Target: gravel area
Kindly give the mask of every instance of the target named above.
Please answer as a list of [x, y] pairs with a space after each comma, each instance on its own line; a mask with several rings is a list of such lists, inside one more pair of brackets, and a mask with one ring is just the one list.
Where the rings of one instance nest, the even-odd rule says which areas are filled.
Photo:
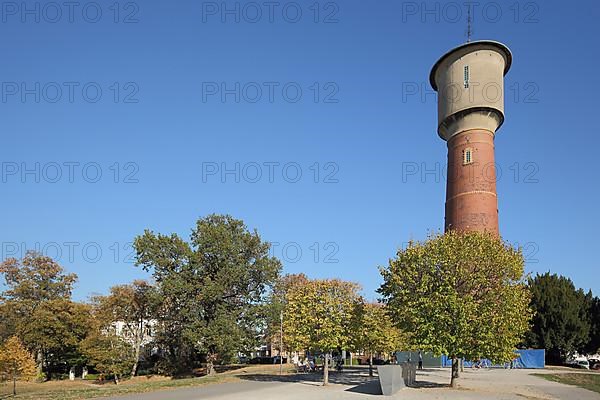
[[[211, 385], [201, 387], [112, 398], [112, 400], [192, 400], [199, 399], [256, 400], [284, 399], [295, 400], [307, 400], [366, 399], [386, 398], [381, 395], [376, 377], [371, 379], [364, 368], [355, 368], [341, 373], [332, 372], [331, 377], [332, 383], [326, 387], [321, 386], [319, 375], [313, 374], [283, 375], [254, 375], [242, 376], [242, 381]], [[418, 386], [402, 390], [388, 399], [442, 400], [466, 400], [475, 399], [498, 400], [529, 399], [600, 400], [600, 394], [583, 389], [545, 380], [531, 374], [543, 372], [562, 373], [574, 370], [507, 370], [501, 369], [479, 370], [468, 369], [463, 372], [457, 389], [448, 388], [450, 369], [427, 369], [417, 373]]]

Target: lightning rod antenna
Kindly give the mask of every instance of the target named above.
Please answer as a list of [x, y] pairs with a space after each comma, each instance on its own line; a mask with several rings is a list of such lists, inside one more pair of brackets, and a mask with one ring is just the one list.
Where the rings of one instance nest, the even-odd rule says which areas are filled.
[[467, 43], [471, 42], [471, 37], [473, 32], [472, 29], [472, 28], [471, 7], [468, 7], [467, 24]]

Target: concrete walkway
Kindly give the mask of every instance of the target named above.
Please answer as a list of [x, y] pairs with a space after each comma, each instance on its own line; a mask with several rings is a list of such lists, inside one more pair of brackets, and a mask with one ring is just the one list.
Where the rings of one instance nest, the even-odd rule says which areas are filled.
[[[340, 373], [332, 372], [331, 377], [331, 384], [326, 387], [321, 386], [319, 374], [277, 375], [252, 374], [240, 376], [241, 381], [190, 388], [111, 398], [109, 400], [252, 400], [308, 400], [367, 399], [385, 398], [380, 394], [377, 378], [369, 378], [367, 370], [363, 368], [354, 368]], [[600, 400], [600, 394], [583, 389], [548, 381], [532, 375], [543, 371], [494, 369], [488, 370], [465, 370], [460, 380], [458, 389], [447, 388], [450, 374], [449, 369], [428, 369], [417, 373], [418, 386], [402, 390], [389, 399], [442, 400], [468, 400], [472, 399], [501, 400], [557, 400]]]

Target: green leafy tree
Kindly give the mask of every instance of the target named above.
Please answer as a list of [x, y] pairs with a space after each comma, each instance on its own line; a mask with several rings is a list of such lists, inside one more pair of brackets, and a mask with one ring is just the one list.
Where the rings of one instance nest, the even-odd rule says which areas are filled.
[[463, 233], [451, 231], [443, 235], [434, 235], [424, 242], [411, 242], [405, 250], [399, 250], [395, 259], [390, 260], [388, 267], [380, 269], [385, 282], [379, 289], [397, 326], [410, 334], [413, 346], [438, 355], [446, 354], [453, 360], [450, 386], [456, 386], [457, 382], [460, 358], [471, 360], [487, 358], [495, 362], [504, 362], [512, 359], [514, 350], [529, 327], [530, 311], [528, 307], [530, 296], [524, 280], [524, 261], [521, 251], [488, 234], [476, 233]]
[[36, 364], [33, 357], [18, 338], [14, 336], [8, 339], [0, 348], [0, 380], [4, 381], [8, 380], [12, 380], [13, 384], [13, 395], [17, 395], [16, 386], [17, 380], [31, 380], [35, 379], [37, 375], [36, 370]]
[[406, 342], [405, 336], [393, 323], [384, 305], [379, 303], [360, 303], [356, 306], [352, 327], [353, 344], [354, 348], [362, 350], [369, 355], [369, 375], [373, 377], [373, 356], [377, 353], [383, 353], [388, 354], [399, 349], [403, 348]]
[[267, 291], [278, 277], [281, 265], [277, 259], [269, 255], [269, 243], [263, 242], [256, 231], [250, 232], [241, 220], [221, 215], [211, 215], [198, 221], [188, 244], [175, 234], [167, 236], [148, 231], [136, 238], [134, 244], [137, 254], [137, 265], [152, 271], [163, 298], [163, 306], [158, 314], [162, 333], [160, 339], [165, 346], [171, 371], [175, 365], [189, 367], [193, 362], [193, 352], [199, 352], [205, 356], [208, 374], [213, 374], [215, 362], [229, 360], [236, 351], [245, 350], [257, 341], [259, 333], [256, 327], [265, 324], [260, 318]]
[[35, 355], [39, 373], [51, 370], [52, 365], [70, 363], [77, 363], [81, 361], [81, 355], [77, 353], [77, 345], [88, 330], [89, 309], [84, 305], [71, 302], [72, 287], [78, 277], [74, 274], [66, 274], [61, 266], [49, 257], [33, 252], [28, 252], [22, 260], [8, 259], [0, 264], [0, 271], [6, 283], [6, 290], [0, 294], [0, 313], [3, 323], [0, 333], [2, 340], [14, 335], [22, 339], [26, 347]]
[[323, 384], [328, 385], [328, 373], [329, 359], [333, 350], [350, 348], [352, 338], [352, 319], [356, 304], [360, 302], [359, 290], [360, 286], [354, 283], [333, 279], [331, 280], [297, 280], [286, 292], [283, 320], [284, 328], [284, 340], [290, 349], [297, 350], [316, 350], [324, 353]]
[[88, 333], [91, 325], [91, 310], [89, 305], [78, 303], [65, 299], [58, 299], [41, 303], [35, 310], [27, 324], [19, 325], [18, 330], [21, 339], [32, 349], [42, 355], [43, 363], [47, 372], [53, 370], [57, 367], [64, 365], [76, 366], [85, 364], [85, 359], [79, 351], [79, 344]]
[[572, 281], [568, 278], [547, 272], [543, 274], [539, 274], [529, 280], [529, 287], [532, 294], [530, 307], [534, 310], [533, 325], [526, 338], [526, 344], [530, 347], [546, 349], [546, 359], [548, 363], [562, 363], [569, 354], [576, 351], [584, 351], [589, 339], [590, 328], [589, 309], [584, 292], [580, 289], [576, 289]]
[[281, 318], [286, 306], [286, 297], [289, 290], [296, 285], [306, 283], [309, 279], [303, 274], [287, 274], [282, 276], [276, 281], [270, 294], [265, 309], [266, 319], [267, 323], [264, 335], [267, 341], [277, 345], [280, 351], [282, 351], [287, 348], [289, 349], [289, 345], [281, 338]]
[[97, 324], [94, 330], [81, 342], [80, 347], [83, 353], [87, 358], [90, 364], [103, 375], [112, 375], [115, 383], [119, 384], [120, 379], [127, 374], [131, 372], [131, 367], [135, 360], [135, 351], [131, 344], [127, 342], [123, 336], [117, 333], [114, 326], [104, 326]]
[[129, 341], [134, 351], [134, 360], [131, 367], [131, 376], [135, 376], [137, 371], [142, 346], [149, 343], [148, 331], [152, 329], [153, 322], [160, 304], [161, 299], [157, 288], [142, 280], [137, 280], [130, 284], [111, 287], [109, 296], [99, 296], [94, 299], [97, 307], [97, 318], [103, 320], [105, 327], [118, 322], [122, 324], [122, 330], [121, 335]]
[[590, 325], [590, 339], [585, 349], [588, 354], [600, 353], [600, 298], [594, 297], [589, 300], [588, 305], [588, 309]]
[[137, 265], [141, 265], [145, 270], [152, 271], [156, 281], [161, 303], [156, 312], [157, 325], [154, 334], [154, 343], [160, 350], [161, 356], [156, 366], [159, 373], [175, 375], [189, 372], [194, 366], [197, 353], [194, 349], [194, 344], [185, 333], [186, 329], [201, 310], [196, 308], [197, 303], [191, 295], [196, 289], [193, 282], [187, 278], [194, 274], [191, 262], [193, 252], [189, 244], [174, 234], [169, 236], [163, 235], [155, 235], [147, 230], [143, 235], [136, 238], [134, 243], [137, 253]]

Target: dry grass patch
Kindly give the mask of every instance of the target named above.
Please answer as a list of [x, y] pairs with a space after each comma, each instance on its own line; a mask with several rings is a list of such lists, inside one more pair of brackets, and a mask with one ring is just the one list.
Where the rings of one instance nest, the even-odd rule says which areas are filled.
[[[102, 384], [82, 380], [70, 381], [53, 381], [41, 383], [17, 382], [17, 397], [12, 396], [12, 384], [0, 384], [0, 399], [39, 400], [77, 400], [149, 392], [179, 388], [200, 386], [210, 384], [238, 381], [240, 376], [247, 374], [274, 374], [279, 372], [279, 365], [258, 365], [234, 369], [220, 373], [215, 376], [205, 376], [197, 378], [174, 379], [162, 376], [144, 376], [122, 381], [118, 386], [109, 381]], [[288, 366], [284, 366], [284, 373], [289, 373], [293, 370]]]

